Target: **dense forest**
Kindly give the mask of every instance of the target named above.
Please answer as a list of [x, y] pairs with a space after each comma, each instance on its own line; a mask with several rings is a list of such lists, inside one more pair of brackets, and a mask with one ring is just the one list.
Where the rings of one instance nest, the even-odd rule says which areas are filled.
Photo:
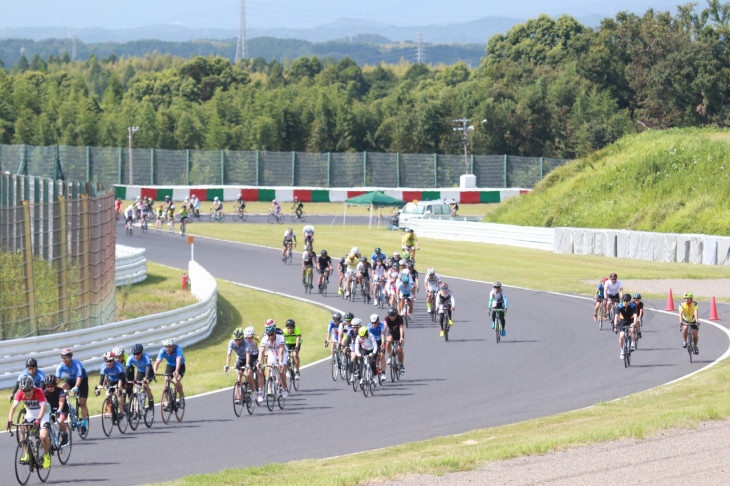
[[125, 146], [128, 125], [140, 126], [133, 143], [139, 147], [329, 152], [334, 151], [380, 151], [414, 153], [457, 153], [464, 148], [451, 121], [456, 118], [487, 119], [470, 134], [471, 152], [571, 158], [583, 156], [633, 131], [685, 126], [727, 126], [730, 120], [730, 5], [711, 0], [703, 10], [687, 4], [674, 14], [649, 11], [640, 16], [624, 12], [603, 20], [599, 28], [586, 28], [569, 15], [554, 19], [544, 15], [490, 38], [480, 65], [471, 70], [464, 62], [442, 67], [406, 63], [359, 67], [353, 60], [325, 61], [310, 56], [283, 63], [258, 58], [233, 65], [225, 58], [199, 57], [189, 60], [169, 55], [91, 57], [84, 62], [72, 62], [67, 55], [34, 56], [0, 70], [0, 144]]

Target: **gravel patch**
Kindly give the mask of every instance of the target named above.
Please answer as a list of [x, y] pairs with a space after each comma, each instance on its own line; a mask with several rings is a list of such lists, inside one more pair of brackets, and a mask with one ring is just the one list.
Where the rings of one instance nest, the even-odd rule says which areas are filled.
[[591, 485], [684, 485], [688, 484], [709, 485], [726, 485], [730, 480], [730, 420], [703, 422], [695, 429], [670, 429], [648, 438], [639, 440], [627, 439], [552, 452], [541, 456], [525, 456], [509, 460], [490, 462], [473, 471], [446, 474], [442, 476], [416, 475], [405, 476], [392, 481], [367, 483], [383, 485], [428, 486], [450, 486], [466, 484], [533, 485], [553, 484], [582, 486]]

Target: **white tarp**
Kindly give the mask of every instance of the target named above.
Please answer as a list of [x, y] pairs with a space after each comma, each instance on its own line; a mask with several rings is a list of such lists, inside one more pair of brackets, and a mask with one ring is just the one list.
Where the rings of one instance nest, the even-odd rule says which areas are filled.
[[702, 264], [704, 241], [702, 237], [694, 234], [691, 238], [690, 263], [697, 264]]
[[730, 265], [730, 237], [720, 237], [718, 241], [717, 256], [717, 265]]
[[709, 265], [717, 265], [718, 236], [705, 235], [704, 240], [702, 256], [702, 264]]
[[555, 228], [555, 232], [554, 247], [553, 251], [562, 254], [571, 253], [570, 243], [571, 241], [571, 233], [570, 228], [560, 227]]
[[629, 243], [629, 236], [628, 232], [624, 230], [619, 230], [621, 231], [617, 231], [616, 246], [616, 256], [619, 258], [630, 258]]

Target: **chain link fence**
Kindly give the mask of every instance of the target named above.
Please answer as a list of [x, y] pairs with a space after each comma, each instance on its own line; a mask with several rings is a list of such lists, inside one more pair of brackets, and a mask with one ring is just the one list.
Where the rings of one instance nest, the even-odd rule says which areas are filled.
[[446, 188], [459, 186], [459, 177], [467, 172], [476, 175], [476, 187], [505, 188], [509, 187], [532, 188], [547, 172], [567, 162], [561, 159], [499, 155], [484, 156], [474, 154], [466, 158], [459, 155], [382, 153], [307, 153], [297, 152], [173, 150], [51, 146], [0, 145], [0, 169], [19, 174], [40, 174], [57, 179], [102, 183], [110, 187], [115, 184], [148, 185], [234, 185], [257, 186], [341, 187]]
[[115, 307], [115, 218], [112, 192], [97, 196], [91, 184], [55, 182], [49, 179], [2, 174], [0, 178], [0, 339], [12, 339], [86, 328], [113, 322]]

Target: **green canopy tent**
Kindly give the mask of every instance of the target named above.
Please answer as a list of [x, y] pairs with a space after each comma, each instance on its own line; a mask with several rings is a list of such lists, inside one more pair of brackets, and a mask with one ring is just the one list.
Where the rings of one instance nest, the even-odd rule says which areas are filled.
[[[380, 209], [384, 207], [401, 207], [406, 204], [404, 201], [387, 195], [381, 191], [373, 191], [356, 197], [346, 199], [345, 202], [343, 220], [343, 226], [345, 225], [346, 215], [348, 206], [369, 206], [370, 210], [369, 229], [371, 229], [373, 212], [375, 208]], [[378, 223], [379, 225], [380, 218], [378, 218]]]

